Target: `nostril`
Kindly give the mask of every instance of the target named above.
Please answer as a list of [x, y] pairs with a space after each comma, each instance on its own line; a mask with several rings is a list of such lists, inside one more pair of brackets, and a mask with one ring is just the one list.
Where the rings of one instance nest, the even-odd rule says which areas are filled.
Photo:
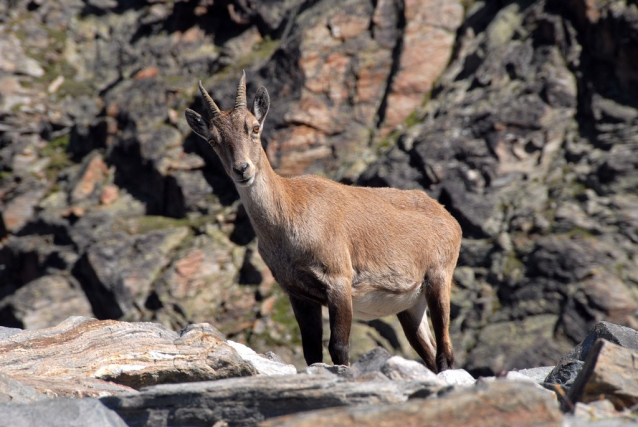
[[241, 175], [245, 174], [243, 173], [248, 169], [249, 165], [247, 162], [244, 162], [233, 167], [234, 171], [239, 174]]

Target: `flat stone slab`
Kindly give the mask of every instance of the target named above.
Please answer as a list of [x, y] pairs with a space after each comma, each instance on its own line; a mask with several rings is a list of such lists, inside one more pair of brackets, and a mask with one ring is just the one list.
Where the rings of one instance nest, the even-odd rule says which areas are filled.
[[167, 425], [210, 426], [223, 420], [230, 426], [250, 426], [274, 417], [319, 409], [355, 405], [374, 405], [406, 402], [411, 395], [427, 396], [440, 388], [427, 383], [383, 380], [362, 382], [350, 381], [332, 374], [322, 375], [299, 374], [283, 376], [237, 378], [208, 382], [162, 385], [146, 388], [135, 394], [102, 397], [104, 404], [118, 413], [129, 425], [133, 427]]
[[403, 404], [380, 405], [350, 408], [337, 408], [272, 419], [259, 425], [263, 427], [305, 427], [328, 426], [353, 427], [396, 427], [417, 426], [424, 427], [453, 426], [476, 427], [516, 426], [520, 427], [561, 426], [563, 416], [558, 407], [557, 402], [530, 382], [495, 381], [490, 383], [483, 383], [479, 386], [461, 389], [438, 399], [413, 399]]

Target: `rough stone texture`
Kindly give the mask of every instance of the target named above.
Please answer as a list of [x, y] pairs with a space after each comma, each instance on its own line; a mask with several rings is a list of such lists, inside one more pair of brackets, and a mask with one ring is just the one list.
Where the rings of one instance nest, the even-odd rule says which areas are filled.
[[[280, 118], [273, 114], [275, 131], [266, 131], [269, 155], [280, 172], [286, 174], [296, 174], [309, 171], [320, 172], [339, 178], [354, 179], [375, 155], [372, 143], [380, 143], [375, 133], [386, 134], [406, 119], [414, 109], [421, 104], [449, 59], [455, 32], [462, 20], [462, 7], [459, 1], [446, 2], [437, 0], [396, 2], [387, 0], [372, 3], [356, 0], [341, 2], [327, 0], [316, 4], [300, 14], [288, 40], [282, 44], [280, 54], [298, 59], [293, 70], [277, 66], [276, 71], [291, 76], [297, 88], [284, 83], [283, 89], [297, 94]], [[271, 63], [266, 65], [267, 73], [272, 69]]]
[[418, 362], [410, 360], [407, 360], [399, 356], [393, 356], [386, 360], [386, 361], [380, 369], [382, 373], [392, 380], [415, 380], [427, 382], [431, 382], [435, 384], [443, 385], [444, 383], [431, 371], [422, 364]]
[[517, 371], [513, 371], [528, 377], [534, 382], [538, 384], [544, 383], [546, 378], [553, 369], [555, 367], [551, 366], [552, 367], [540, 367], [525, 369], [521, 369]]
[[636, 73], [626, 66], [626, 55], [637, 50], [636, 37], [624, 38], [618, 34], [638, 34], [638, 22], [633, 5], [625, 2], [607, 3], [574, 0], [567, 3], [551, 0], [522, 2], [476, 2], [468, 11], [449, 65], [439, 79], [428, 104], [413, 115], [415, 124], [397, 135], [397, 144], [360, 176], [359, 184], [424, 189], [446, 206], [462, 224], [464, 237], [456, 278], [459, 286], [453, 294], [452, 327], [457, 362], [477, 374], [493, 374], [503, 370], [553, 364], [600, 319], [636, 328], [638, 268], [636, 246], [637, 170], [629, 152], [636, 149]]
[[258, 354], [253, 350], [243, 344], [228, 340], [227, 343], [239, 354], [242, 359], [250, 364], [258, 374], [256, 375], [285, 375], [296, 374], [297, 372], [296, 368], [292, 365], [286, 364], [279, 361], [271, 360], [264, 356]]
[[630, 328], [603, 321], [597, 323], [587, 335], [584, 340], [563, 356], [563, 359], [573, 359], [585, 361], [594, 345], [599, 339], [603, 339], [612, 343], [628, 349], [638, 350], [638, 331]]
[[593, 346], [600, 338], [628, 349], [638, 350], [638, 333], [636, 330], [607, 322], [598, 322], [581, 342], [568, 352], [563, 355], [557, 365], [546, 377], [545, 382], [553, 384], [558, 384], [570, 386], [572, 385], [583, 368], [585, 362]]
[[352, 405], [374, 405], [405, 402], [413, 393], [422, 392], [427, 394], [432, 386], [417, 381], [413, 382], [376, 381], [350, 382], [332, 375], [326, 376], [295, 375], [272, 377], [256, 377], [184, 384], [164, 385], [150, 387], [136, 394], [104, 397], [101, 402], [115, 411], [132, 427], [163, 425], [177, 425], [210, 426], [222, 420], [230, 426], [254, 425], [266, 419], [298, 412]]
[[36, 426], [69, 427], [91, 426], [98, 427], [126, 427], [127, 425], [116, 413], [108, 409], [98, 399], [56, 399], [30, 403], [14, 404], [0, 403], [0, 411], [2, 415], [1, 426], [28, 427]]
[[0, 403], [7, 403], [11, 402], [16, 403], [23, 403], [37, 401], [46, 399], [45, 395], [39, 392], [32, 387], [23, 384], [7, 375], [0, 373]]
[[588, 354], [582, 370], [576, 379], [570, 391], [570, 399], [574, 402], [581, 401], [586, 403], [597, 400], [606, 399], [610, 400], [617, 409], [631, 408], [638, 403], [638, 370], [636, 363], [638, 356], [638, 351], [622, 347], [602, 339], [595, 342]]
[[0, 302], [0, 317], [2, 324], [15, 326], [25, 329], [42, 329], [54, 324], [59, 324], [71, 314], [78, 316], [88, 317], [92, 315], [92, 308], [86, 296], [75, 279], [59, 275], [44, 276], [29, 283], [19, 289], [14, 293]]
[[285, 426], [295, 427], [325, 425], [354, 426], [429, 426], [452, 425], [477, 426], [561, 426], [562, 416], [556, 403], [543, 392], [529, 383], [499, 382], [452, 393], [436, 400], [415, 399], [400, 405], [380, 405], [357, 408], [334, 409], [270, 420], [259, 425], [266, 427]]
[[609, 400], [604, 399], [585, 404], [580, 402], [576, 403], [573, 415], [567, 415], [564, 420], [563, 427], [577, 427], [581, 426], [588, 427], [598, 426], [603, 427], [603, 426], [616, 427], [634, 425], [636, 424], [636, 418], [628, 411], [617, 411], [614, 406]]
[[[140, 1], [16, 0], [0, 3], [0, 299], [2, 324], [29, 327], [31, 309], [42, 302], [22, 300], [35, 280], [56, 275], [78, 281], [96, 317], [159, 322], [175, 331], [191, 323], [211, 322], [234, 341], [246, 343], [260, 353], [273, 350], [287, 362], [305, 368], [298, 331], [289, 306], [257, 252], [254, 235], [233, 186], [209, 146], [190, 133], [182, 115], [184, 108], [201, 108], [196, 83], [200, 78], [224, 108], [228, 108], [241, 69], [247, 70], [250, 95], [263, 83], [273, 99], [263, 139], [272, 161], [283, 172], [312, 171], [346, 182], [424, 189], [448, 207], [461, 224], [465, 235], [452, 303], [452, 330], [457, 365], [477, 375], [492, 375], [503, 370], [553, 364], [600, 319], [636, 328], [638, 213], [636, 147], [638, 121], [635, 56], [638, 26], [633, 2], [610, 2], [542, 0], [492, 2], [392, 0], [324, 0]], [[353, 324], [352, 359], [379, 345], [393, 354], [415, 358], [395, 317]], [[79, 313], [61, 293], [49, 312], [60, 314], [49, 322]]]
[[[21, 332], [0, 340], [0, 351], [4, 355], [0, 361], [0, 372], [39, 390], [48, 389], [59, 396], [74, 394], [72, 385], [61, 383], [62, 389], [56, 387], [56, 380], [78, 380], [81, 385], [85, 377], [89, 379], [85, 388], [90, 389], [97, 383], [93, 379], [108, 381], [136, 388], [162, 383], [197, 381], [255, 374], [254, 368], [246, 362], [225, 342], [225, 338], [209, 325], [192, 325], [178, 334], [157, 324], [107, 321], [77, 317], [69, 319], [55, 327], [41, 330]], [[52, 383], [38, 384], [43, 379], [53, 379]], [[98, 388], [95, 393], [109, 392]], [[121, 387], [111, 391], [123, 392]]]
[[450, 369], [437, 374], [438, 379], [449, 385], [454, 385], [467, 386], [475, 384], [476, 380], [464, 369]]

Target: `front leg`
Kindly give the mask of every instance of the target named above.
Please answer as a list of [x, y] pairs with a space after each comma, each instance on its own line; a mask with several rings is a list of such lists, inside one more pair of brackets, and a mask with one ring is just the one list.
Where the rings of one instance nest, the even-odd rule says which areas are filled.
[[331, 331], [329, 345], [329, 350], [332, 360], [335, 365], [349, 365], [349, 339], [352, 322], [353, 313], [350, 289], [350, 282], [343, 283], [330, 289], [328, 293], [328, 306]]
[[289, 296], [293, 311], [300, 329], [305, 362], [309, 365], [316, 363], [321, 363], [323, 360], [322, 337], [322, 330], [323, 326], [322, 321], [321, 304], [307, 299], [299, 298], [291, 295]]

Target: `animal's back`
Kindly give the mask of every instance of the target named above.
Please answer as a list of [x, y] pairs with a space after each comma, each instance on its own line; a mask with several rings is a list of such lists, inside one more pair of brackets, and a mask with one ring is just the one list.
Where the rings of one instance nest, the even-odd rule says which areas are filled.
[[[316, 237], [324, 248], [329, 248], [321, 261], [339, 254], [349, 258], [352, 269], [352, 298], [355, 318], [372, 319], [402, 311], [414, 305], [419, 297], [424, 280], [430, 272], [447, 270], [455, 265], [460, 244], [461, 232], [459, 225], [443, 206], [422, 191], [387, 188], [350, 187], [315, 176], [302, 176], [293, 180], [298, 186], [296, 193], [301, 196], [297, 205], [298, 214], [307, 220], [300, 222], [321, 231]], [[308, 206], [304, 194], [312, 194]]]

